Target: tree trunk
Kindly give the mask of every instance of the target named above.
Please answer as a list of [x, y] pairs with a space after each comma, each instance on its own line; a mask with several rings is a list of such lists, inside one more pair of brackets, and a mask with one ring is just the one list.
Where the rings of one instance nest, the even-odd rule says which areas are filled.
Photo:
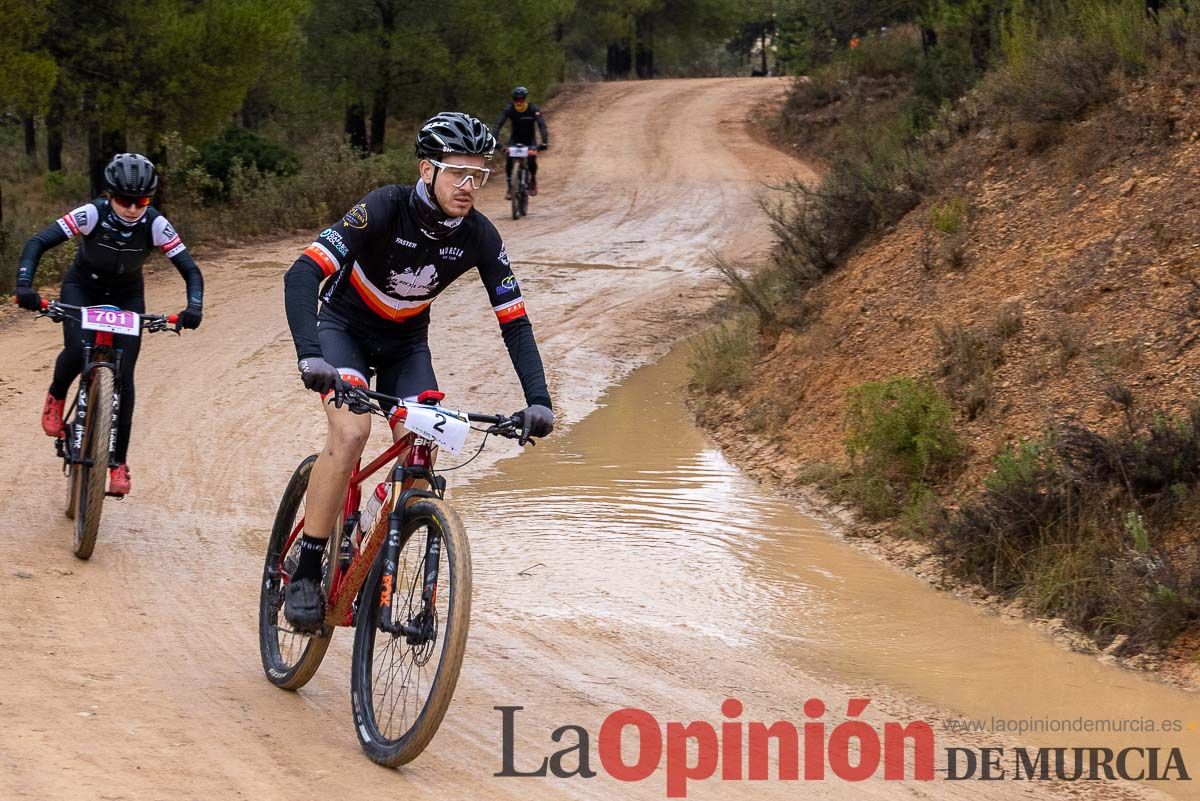
[[25, 151], [27, 156], [32, 160], [36, 160], [37, 153], [36, 132], [35, 118], [31, 115], [25, 115], [23, 120], [25, 140]]
[[346, 107], [344, 131], [351, 147], [366, 155], [368, 143], [365, 110], [364, 105], [355, 103]]
[[371, 114], [370, 149], [372, 153], [380, 154], [384, 152], [388, 109], [388, 91], [385, 83], [375, 93], [373, 101]]
[[620, 43], [610, 43], [607, 48], [606, 71], [606, 78], [613, 79], [627, 77], [631, 67], [631, 58], [629, 49]]
[[101, 194], [105, 188], [103, 174], [104, 168], [114, 155], [126, 151], [126, 138], [124, 130], [102, 130], [99, 124], [91, 124], [88, 130], [88, 149], [89, 173], [93, 197]]
[[156, 209], [165, 214], [168, 206], [169, 182], [164, 180], [163, 173], [168, 163], [168, 152], [161, 136], [154, 136], [151, 141], [157, 143], [145, 154], [155, 166], [159, 176], [159, 185], [153, 202]]
[[389, 87], [392, 78], [390, 53], [392, 42], [392, 36], [395, 30], [396, 10], [393, 0], [378, 4], [382, 32], [380, 40], [381, 52], [380, 68], [376, 77], [378, 84], [373, 97], [371, 113], [370, 149], [372, 153], [380, 154], [384, 153], [389, 101]]
[[638, 79], [646, 79], [653, 78], [655, 74], [653, 55], [653, 20], [645, 17], [636, 17], [635, 22], [636, 61], [635, 68]]
[[767, 77], [768, 73], [767, 48], [767, 28], [764, 26], [761, 37], [761, 42], [762, 50], [761, 54], [762, 58], [761, 63], [762, 75]]
[[62, 171], [62, 151], [63, 147], [62, 128], [62, 109], [61, 102], [56, 93], [52, 98], [49, 110], [45, 119], [47, 158], [47, 170], [52, 171]]

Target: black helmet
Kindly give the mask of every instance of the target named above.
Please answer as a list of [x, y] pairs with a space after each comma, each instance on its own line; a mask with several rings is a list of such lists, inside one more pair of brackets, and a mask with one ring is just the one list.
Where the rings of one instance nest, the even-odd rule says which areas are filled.
[[527, 98], [529, 92], [525, 86], [517, 86], [512, 93], [512, 98], [515, 100], [519, 100]]
[[131, 153], [123, 153], [115, 156], [104, 169], [104, 179], [108, 189], [115, 193], [130, 196], [148, 196], [154, 194], [158, 186], [158, 178], [153, 163], [143, 155]]
[[417, 133], [415, 150], [417, 158], [437, 158], [447, 154], [481, 155], [490, 158], [496, 147], [496, 141], [489, 129], [482, 121], [465, 113], [457, 112], [442, 112], [427, 120]]

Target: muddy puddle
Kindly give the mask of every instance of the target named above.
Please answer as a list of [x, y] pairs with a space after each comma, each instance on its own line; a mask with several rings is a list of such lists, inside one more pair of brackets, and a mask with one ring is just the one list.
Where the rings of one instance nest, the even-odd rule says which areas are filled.
[[[471, 531], [476, 584], [474, 613], [493, 621], [539, 616], [587, 620], [590, 625], [643, 631], [650, 642], [662, 628], [720, 639], [863, 693], [897, 693], [946, 711], [934, 729], [955, 725], [982, 729], [980, 743], [1040, 747], [1179, 748], [1193, 777], [1200, 771], [1200, 698], [1058, 646], [1022, 622], [996, 617], [938, 591], [838, 539], [785, 503], [762, 493], [693, 424], [679, 398], [687, 373], [687, 347], [681, 345], [659, 364], [638, 370], [602, 399], [602, 407], [568, 432], [454, 490], [453, 499]], [[1179, 798], [1200, 798], [1192, 783], [1157, 783], [1156, 788]]]

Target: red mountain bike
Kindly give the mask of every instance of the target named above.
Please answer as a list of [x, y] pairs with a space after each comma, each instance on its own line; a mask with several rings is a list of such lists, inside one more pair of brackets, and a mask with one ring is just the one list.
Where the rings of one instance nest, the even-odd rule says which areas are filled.
[[[113, 346], [113, 334], [137, 337], [142, 333], [171, 330], [178, 334], [177, 315], [141, 314], [111, 306], [80, 307], [43, 299], [40, 315], [58, 323], [69, 318], [80, 322], [83, 332], [84, 366], [80, 376], [77, 393], [65, 416], [64, 429], [55, 441], [56, 455], [63, 459], [63, 469], [68, 481], [66, 516], [75, 520], [73, 552], [80, 559], [89, 559], [94, 550], [104, 500], [108, 468], [117, 466], [113, 460], [120, 405], [120, 379], [122, 350]], [[94, 333], [94, 344], [88, 333]]]
[[[488, 424], [480, 452], [490, 435], [520, 438], [521, 417], [454, 412], [435, 405], [445, 397], [439, 392], [424, 392], [415, 404], [364, 388], [340, 386], [331, 401], [359, 413], [376, 414], [402, 424], [410, 431], [363, 468], [360, 462], [350, 478], [343, 511], [323, 558], [323, 584], [329, 604], [321, 631], [309, 635], [291, 629], [282, 614], [286, 587], [299, 559], [299, 541], [304, 523], [303, 505], [315, 455], [307, 457], [293, 473], [280, 503], [267, 549], [259, 605], [260, 652], [267, 679], [280, 688], [295, 690], [306, 684], [318, 669], [336, 626], [355, 626], [350, 689], [355, 726], [363, 750], [373, 761], [393, 768], [417, 758], [434, 736], [450, 702], [457, 681], [466, 644], [471, 602], [471, 564], [468, 537], [458, 514], [445, 502], [445, 478], [433, 472], [439, 446], [458, 451], [475, 422]], [[363, 481], [394, 460], [394, 467], [360, 511]]]

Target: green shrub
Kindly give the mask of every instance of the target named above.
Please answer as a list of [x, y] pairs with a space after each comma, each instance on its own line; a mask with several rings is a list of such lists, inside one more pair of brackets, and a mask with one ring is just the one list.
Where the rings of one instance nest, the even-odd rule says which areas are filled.
[[1100, 638], [1126, 633], [1138, 644], [1164, 640], [1200, 618], [1200, 549], [1190, 537], [1182, 544], [1164, 539], [1164, 531], [1179, 521], [1181, 505], [1191, 497], [1200, 475], [1200, 408], [1179, 419], [1158, 415], [1144, 429], [1109, 438], [1076, 424], [1063, 424], [1039, 440], [1009, 447], [996, 457], [992, 471], [975, 497], [961, 504], [958, 511], [935, 524], [936, 539], [957, 572], [982, 583], [995, 593], [1029, 598], [1038, 614], [1058, 616]]
[[1000, 27], [1000, 47], [1004, 61], [1010, 69], [1019, 74], [1026, 70], [1038, 46], [1039, 22], [1032, 9], [1027, 6], [1025, 0], [1013, 0], [1012, 6], [1002, 20]]
[[49, 171], [45, 175], [47, 197], [66, 203], [81, 203], [84, 198], [88, 198], [91, 190], [90, 181], [87, 175], [83, 173], [56, 171]]
[[896, 377], [887, 381], [860, 384], [850, 390], [846, 415], [846, 450], [856, 470], [881, 477], [906, 488], [913, 481], [924, 481], [943, 475], [962, 453], [963, 448], [952, 426], [953, 415], [948, 401], [930, 382]]
[[[405, 153], [393, 152], [365, 157], [334, 136], [316, 141], [304, 155], [299, 173], [282, 176], [235, 163], [224, 183], [206, 172], [197, 150], [183, 146], [177, 137], [168, 140], [169, 157], [165, 173], [170, 218], [188, 242], [217, 238], [224, 242], [231, 236], [254, 236], [285, 229], [316, 228], [331, 224], [367, 192], [381, 185], [414, 180], [416, 173], [415, 161]], [[222, 199], [214, 199], [214, 190]]]
[[720, 324], [702, 335], [693, 344], [689, 364], [692, 374], [692, 383], [710, 394], [725, 391], [733, 391], [742, 387], [749, 378], [753, 364], [758, 335], [757, 327], [753, 316], [746, 315]]
[[862, 39], [857, 49], [841, 51], [849, 69], [849, 77], [859, 77], [878, 78], [892, 76], [910, 76], [916, 72], [922, 53], [919, 31], [913, 25], [890, 28], [884, 36], [869, 36]]
[[1069, 0], [1070, 28], [1080, 32], [1083, 40], [1095, 52], [1106, 54], [1127, 74], [1141, 73], [1156, 55], [1158, 50], [1156, 25], [1147, 14], [1145, 0]]
[[931, 223], [936, 230], [947, 235], [953, 235], [959, 231], [966, 219], [967, 205], [966, 199], [958, 195], [949, 199], [942, 205], [935, 204], [931, 206], [930, 213]]
[[1117, 54], [1094, 42], [1085, 42], [1073, 37], [1042, 40], [1020, 68], [1007, 67], [998, 71], [988, 83], [988, 93], [993, 103], [1007, 109], [1018, 122], [1044, 125], [1074, 121], [1096, 105], [1112, 98], [1117, 90], [1111, 76], [1118, 63]]
[[219, 181], [227, 187], [231, 178], [238, 169], [256, 171], [263, 174], [282, 176], [295, 175], [300, 170], [300, 161], [296, 154], [287, 148], [252, 131], [231, 125], [217, 137], [201, 145], [199, 149], [199, 160], [206, 173]]
[[902, 530], [907, 536], [918, 539], [925, 539], [931, 536], [936, 530], [945, 513], [941, 502], [934, 490], [927, 484], [918, 481], [910, 483], [900, 513], [900, 521]]

